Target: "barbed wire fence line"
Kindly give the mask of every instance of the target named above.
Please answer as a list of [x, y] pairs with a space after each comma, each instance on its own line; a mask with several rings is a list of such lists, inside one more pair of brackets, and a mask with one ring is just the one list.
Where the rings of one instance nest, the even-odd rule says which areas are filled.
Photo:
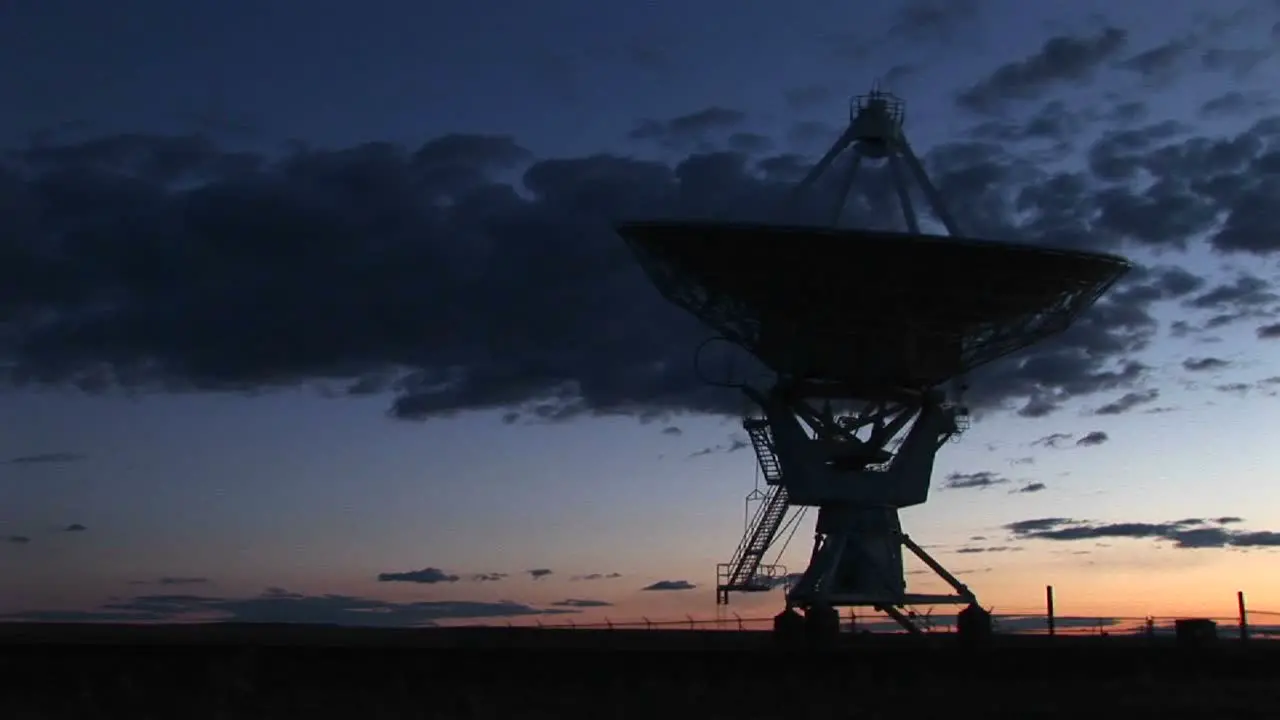
[[[1280, 610], [1248, 608], [1244, 591], [1236, 591], [1237, 616], [1169, 615], [1122, 616], [1114, 615], [1061, 615], [1055, 612], [1054, 586], [1046, 585], [1046, 605], [1039, 607], [989, 607], [994, 632], [1011, 634], [1091, 635], [1168, 633], [1175, 630], [1177, 621], [1187, 619], [1208, 620], [1220, 627], [1236, 629], [1241, 639], [1252, 637], [1280, 637]], [[569, 619], [559, 622], [546, 622], [534, 617], [532, 625], [521, 623], [520, 627], [569, 630], [670, 630], [674, 629], [732, 631], [746, 632], [772, 629], [775, 617], [745, 616], [721, 608], [714, 619], [687, 614], [682, 618], [632, 618], [616, 620], [608, 617], [600, 621], [580, 622]], [[842, 626], [850, 631], [901, 632], [902, 628], [886, 615], [866, 609], [849, 608], [842, 620]], [[907, 613], [925, 632], [950, 632], [955, 630], [955, 613], [946, 610], [935, 617], [930, 609], [922, 614], [913, 610]], [[508, 627], [517, 627], [509, 621]]]
[[[507, 627], [524, 627], [551, 630], [669, 630], [674, 629], [740, 631], [771, 630], [774, 617], [744, 617], [734, 615], [727, 618], [694, 618], [674, 619], [666, 618], [610, 619], [588, 622], [567, 621], [550, 623], [537, 620], [532, 624], [507, 623]], [[1056, 634], [1070, 635], [1078, 634], [1134, 633], [1143, 630], [1148, 622], [1154, 622], [1156, 630], [1165, 631], [1172, 630], [1174, 622], [1191, 616], [1069, 616], [1059, 615], [1054, 617]], [[1048, 617], [1043, 614], [992, 614], [993, 623], [997, 632], [1037, 634], [1049, 632]], [[897, 626], [890, 618], [878, 615], [844, 616], [843, 621], [846, 626], [863, 627], [892, 631]], [[1280, 636], [1280, 619], [1275, 624], [1250, 622], [1245, 626], [1258, 634]], [[954, 631], [954, 621], [933, 618], [929, 629], [936, 632]], [[1220, 626], [1238, 627], [1238, 618], [1222, 616], [1214, 617], [1196, 616], [1196, 618], [1212, 620]], [[1251, 611], [1249, 614], [1280, 618], [1280, 612]]]
[[[1240, 613], [1235, 616], [1146, 615], [1142, 616], [1098, 615], [1061, 615], [1053, 612], [1052, 602], [1045, 607], [988, 608], [992, 611], [993, 628], [996, 632], [1010, 634], [1097, 635], [1125, 635], [1173, 632], [1177, 620], [1188, 619], [1211, 620], [1229, 634], [1231, 629], [1237, 630], [1241, 637], [1280, 637], [1280, 610], [1246, 608], [1243, 592], [1236, 594]], [[570, 619], [552, 622], [534, 618], [532, 622], [506, 622], [508, 627], [554, 630], [672, 630], [753, 632], [773, 629], [774, 616], [743, 616], [734, 612], [722, 611], [713, 618], [692, 616], [654, 618], [646, 617], [617, 619], [611, 618], [581, 622]], [[901, 628], [886, 615], [865, 609], [851, 610], [842, 617], [842, 625], [849, 631], [900, 632]], [[935, 616], [930, 612], [910, 614], [926, 632], [950, 632], [955, 630], [954, 612], [943, 612]]]

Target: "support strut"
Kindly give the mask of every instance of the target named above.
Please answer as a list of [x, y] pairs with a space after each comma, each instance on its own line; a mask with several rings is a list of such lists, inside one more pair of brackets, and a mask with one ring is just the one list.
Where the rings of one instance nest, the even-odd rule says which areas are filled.
[[846, 173], [841, 179], [832, 217], [832, 225], [838, 225], [864, 159], [884, 160], [888, 167], [906, 230], [912, 233], [920, 233], [919, 219], [911, 198], [910, 181], [914, 181], [924, 196], [932, 214], [944, 227], [949, 235], [960, 236], [958, 226], [904, 134], [902, 124], [905, 118], [905, 103], [894, 95], [877, 90], [854, 99], [851, 104], [849, 126], [815, 165], [792, 190], [795, 199], [809, 191], [830, 168], [842, 154], [852, 154]]

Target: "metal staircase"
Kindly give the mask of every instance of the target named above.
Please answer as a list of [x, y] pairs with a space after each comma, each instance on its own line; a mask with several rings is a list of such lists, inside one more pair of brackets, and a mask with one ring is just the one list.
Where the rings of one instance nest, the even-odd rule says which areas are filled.
[[778, 459], [775, 453], [771, 434], [767, 421], [762, 418], [746, 418], [743, 423], [743, 427], [747, 432], [758, 460], [759, 466], [766, 483], [770, 486], [777, 486], [781, 483], [782, 475]]
[[759, 592], [774, 589], [778, 580], [776, 567], [763, 565], [764, 556], [771, 546], [786, 516], [789, 504], [787, 491], [781, 484], [782, 475], [767, 422], [762, 419], [750, 418], [742, 423], [751, 440], [763, 476], [769, 488], [754, 517], [748, 526], [743, 538], [729, 563], [718, 566], [717, 600], [721, 604], [727, 604], [727, 593], [732, 592]]

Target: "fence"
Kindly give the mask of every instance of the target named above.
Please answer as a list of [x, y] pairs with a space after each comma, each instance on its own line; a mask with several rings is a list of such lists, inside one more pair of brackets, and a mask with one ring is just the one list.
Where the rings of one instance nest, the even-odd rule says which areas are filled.
[[[1115, 634], [1165, 634], [1173, 632], [1175, 621], [1189, 616], [1065, 616], [1053, 614], [1053, 588], [1048, 586], [1046, 609], [1017, 609], [1001, 613], [993, 612], [993, 627], [996, 632], [1015, 634], [1104, 635]], [[535, 619], [532, 626], [545, 629], [576, 630], [667, 630], [764, 631], [772, 628], [774, 617], [743, 617], [735, 613], [722, 613], [713, 618], [695, 618], [691, 614], [679, 619], [636, 618], [617, 620], [608, 618], [584, 623], [569, 620], [551, 623]], [[1243, 637], [1280, 637], [1280, 611], [1247, 609], [1243, 593], [1237, 593], [1238, 615], [1230, 617], [1197, 617], [1214, 621], [1227, 634], [1230, 628]], [[842, 624], [848, 631], [901, 632], [901, 627], [885, 615], [865, 610], [848, 612]], [[910, 616], [926, 631], [949, 632], [954, 630], [955, 611], [948, 610], [935, 616], [931, 613], [914, 613]]]
[[[708, 618], [656, 619], [648, 618], [610, 619], [588, 622], [563, 621], [554, 623], [535, 620], [531, 626], [549, 630], [671, 630], [762, 631], [772, 629], [774, 617], [742, 617], [733, 613], [727, 617]], [[1145, 632], [1168, 633], [1173, 631], [1174, 622], [1186, 616], [1055, 616], [1053, 633], [1063, 635], [1135, 634]], [[994, 613], [993, 625], [996, 632], [1015, 634], [1049, 634], [1048, 615]], [[884, 615], [861, 614], [844, 618], [843, 623], [846, 630], [864, 630], [872, 632], [898, 632], [902, 628]], [[1280, 636], [1280, 612], [1251, 611], [1251, 615], [1277, 618], [1274, 623], [1256, 620], [1246, 622], [1245, 627], [1250, 635], [1260, 637]], [[918, 616], [925, 631], [950, 632], [955, 630], [953, 617]], [[1239, 620], [1234, 617], [1208, 617], [1222, 628], [1239, 629]]]

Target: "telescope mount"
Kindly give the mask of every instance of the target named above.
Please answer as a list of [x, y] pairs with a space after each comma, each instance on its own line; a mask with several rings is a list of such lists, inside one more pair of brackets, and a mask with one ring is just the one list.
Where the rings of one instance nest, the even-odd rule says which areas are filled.
[[[969, 414], [962, 401], [968, 371], [1062, 331], [1130, 267], [1123, 258], [965, 239], [903, 132], [906, 105], [894, 95], [876, 90], [851, 100], [849, 127], [793, 190], [797, 201], [834, 173], [838, 193], [830, 225], [813, 227], [655, 221], [625, 223], [618, 228], [659, 291], [729, 340], [752, 353], [774, 373], [772, 387], [740, 386], [755, 408], [743, 421], [767, 487], [732, 559], [717, 567], [717, 604], [727, 604], [732, 593], [769, 591], [785, 585], [786, 608], [774, 619], [777, 634], [827, 643], [840, 633], [839, 607], [869, 607], [886, 613], [910, 634], [923, 632], [913, 606], [964, 605], [956, 621], [962, 640], [988, 637], [991, 615], [977, 604], [976, 595], [902, 530], [898, 511], [927, 501], [937, 450], [967, 429]], [[906, 232], [835, 229], [861, 165], [867, 162], [887, 163]], [[786, 577], [765, 556], [775, 547], [789, 512], [817, 508], [812, 550], [804, 572]], [[917, 556], [950, 590], [942, 593], [909, 593], [903, 565], [904, 551]], [[922, 233], [907, 178], [912, 178], [947, 237]], [[841, 156], [850, 156], [842, 174], [830, 172]]]

